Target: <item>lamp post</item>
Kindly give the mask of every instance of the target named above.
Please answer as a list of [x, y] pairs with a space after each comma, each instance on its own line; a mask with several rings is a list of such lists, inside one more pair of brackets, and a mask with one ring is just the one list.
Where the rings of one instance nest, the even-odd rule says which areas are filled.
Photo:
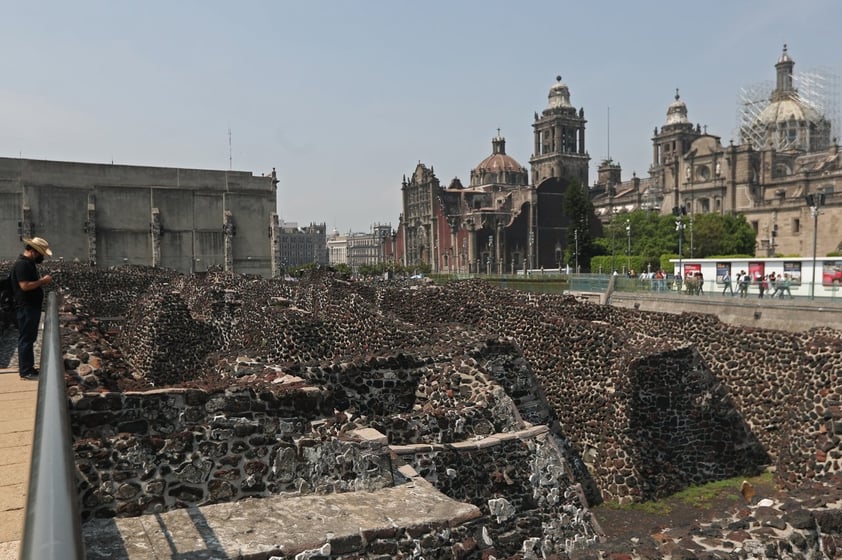
[[527, 271], [534, 267], [533, 266], [534, 244], [534, 232], [530, 228], [529, 237], [529, 250], [527, 258]]
[[492, 268], [493, 258], [493, 250], [494, 246], [493, 235], [489, 235], [488, 240], [488, 250], [487, 269], [487, 273], [490, 277]]
[[677, 280], [680, 292], [682, 280], [683, 282], [683, 231], [685, 226], [681, 217], [686, 213], [685, 207], [673, 207], [673, 215], [677, 218], [675, 222], [676, 226], [676, 231], [678, 232], [679, 248], [679, 272]]
[[579, 252], [578, 247], [578, 229], [574, 230], [575, 252], [575, 271], [578, 275], [579, 272], [578, 253]]
[[631, 252], [631, 232], [630, 219], [626, 219], [626, 223], [627, 239], [628, 243], [627, 248], [627, 274], [631, 272], [630, 260]]
[[819, 208], [824, 205], [825, 197], [825, 193], [806, 194], [805, 200], [808, 207], [810, 208], [813, 219], [812, 265], [812, 278], [810, 292], [810, 299], [814, 300], [816, 271], [817, 235], [817, 221], [819, 213]]
[[611, 271], [612, 275], [616, 270], [615, 257], [615, 244], [616, 228], [616, 224], [612, 223], [611, 225], [612, 241], [612, 262]]
[[694, 256], [694, 241], [693, 224], [694, 222], [693, 215], [691, 212], [689, 221], [690, 237], [690, 254], [691, 260]]

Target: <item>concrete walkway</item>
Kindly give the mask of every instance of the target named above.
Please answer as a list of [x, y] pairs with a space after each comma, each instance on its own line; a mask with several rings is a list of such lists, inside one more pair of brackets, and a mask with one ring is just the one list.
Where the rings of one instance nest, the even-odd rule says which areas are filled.
[[37, 396], [38, 382], [21, 380], [18, 373], [16, 351], [16, 331], [7, 332], [0, 336], [0, 560], [13, 560], [17, 558], [22, 534], [27, 493]]

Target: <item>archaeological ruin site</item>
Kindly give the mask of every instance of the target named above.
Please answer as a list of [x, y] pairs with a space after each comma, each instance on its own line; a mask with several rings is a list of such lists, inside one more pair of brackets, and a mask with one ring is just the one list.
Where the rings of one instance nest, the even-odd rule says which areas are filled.
[[[823, 328], [796, 334], [727, 325], [710, 315], [651, 313], [584, 302], [568, 296], [530, 294], [471, 280], [438, 284], [403, 281], [350, 282], [322, 270], [293, 282], [211, 271], [202, 278], [132, 265], [102, 271], [75, 264], [45, 264], [62, 296], [60, 320], [82, 520], [90, 558], [107, 558], [101, 528], [115, 520], [223, 504], [312, 499], [350, 500], [365, 496], [357, 510], [361, 517], [387, 497], [413, 488], [436, 494], [450, 514], [435, 522], [423, 517], [422, 495], [402, 505], [409, 520], [342, 533], [340, 525], [355, 520], [326, 517], [322, 541], [278, 544], [293, 527], [275, 526], [278, 541], [262, 540], [258, 532], [237, 558], [427, 559], [584, 558], [822, 558], [842, 545], [839, 482], [842, 469], [842, 332]], [[648, 538], [621, 543], [607, 542], [594, 507], [603, 502], [624, 504], [662, 499], [684, 488], [730, 477], [750, 476], [769, 469], [781, 490], [824, 487], [809, 500], [745, 505], [747, 515], [708, 526], [679, 542]]]

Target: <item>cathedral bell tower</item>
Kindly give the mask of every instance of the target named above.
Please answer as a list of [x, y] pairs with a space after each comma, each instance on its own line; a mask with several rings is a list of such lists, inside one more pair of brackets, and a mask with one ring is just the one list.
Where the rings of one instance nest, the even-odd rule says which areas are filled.
[[540, 116], [535, 112], [533, 125], [534, 133], [534, 152], [530, 162], [532, 173], [532, 182], [536, 186], [548, 178], [575, 179], [583, 186], [588, 185], [588, 170], [590, 157], [585, 149], [585, 121], [583, 108], [578, 110], [570, 104], [570, 94], [568, 86], [557, 76], [555, 84], [550, 88], [547, 107]]

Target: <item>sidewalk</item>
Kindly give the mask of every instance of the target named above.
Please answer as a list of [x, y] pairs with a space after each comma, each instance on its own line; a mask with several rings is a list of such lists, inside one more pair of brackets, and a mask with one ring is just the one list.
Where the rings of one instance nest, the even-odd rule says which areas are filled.
[[17, 332], [13, 330], [0, 336], [0, 560], [17, 560], [24, 519], [37, 395], [38, 382], [21, 380], [18, 374], [16, 350], [15, 350]]

